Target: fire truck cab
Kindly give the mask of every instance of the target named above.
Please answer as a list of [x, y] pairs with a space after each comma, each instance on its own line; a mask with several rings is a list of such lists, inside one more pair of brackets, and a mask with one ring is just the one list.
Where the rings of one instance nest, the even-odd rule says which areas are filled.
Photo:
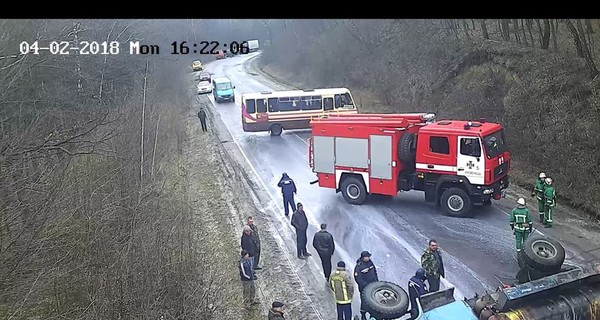
[[505, 142], [503, 128], [500, 124], [488, 122], [482, 119], [478, 121], [449, 120], [435, 121], [435, 114], [414, 113], [408, 114], [377, 114], [329, 115], [311, 120], [312, 135], [309, 139], [309, 162], [312, 169], [317, 175], [318, 186], [334, 189], [342, 194], [346, 201], [352, 204], [361, 204], [365, 202], [369, 193], [394, 196], [400, 191], [419, 190], [425, 192], [425, 200], [443, 207], [449, 215], [462, 217], [471, 215], [473, 205], [491, 205], [491, 199], [500, 199], [508, 186], [508, 175], [510, 156]]

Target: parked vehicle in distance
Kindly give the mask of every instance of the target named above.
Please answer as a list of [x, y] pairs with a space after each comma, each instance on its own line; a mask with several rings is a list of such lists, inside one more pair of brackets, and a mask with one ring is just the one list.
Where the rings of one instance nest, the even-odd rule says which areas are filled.
[[235, 102], [235, 96], [234, 92], [235, 86], [233, 86], [230, 79], [225, 77], [219, 77], [221, 78], [216, 78], [212, 80], [213, 96], [217, 103], [224, 101], [230, 101]]
[[203, 65], [201, 61], [199, 60], [194, 60], [191, 66], [193, 71], [202, 71], [203, 69]]
[[211, 74], [208, 72], [201, 72], [198, 78], [199, 81], [206, 81], [211, 82]]
[[198, 94], [202, 94], [211, 93], [212, 91], [212, 86], [210, 82], [206, 81], [202, 81], [198, 83], [197, 88], [197, 92]]
[[321, 89], [282, 91], [251, 93], [243, 93], [242, 98], [242, 124], [244, 132], [253, 132], [270, 131], [271, 135], [277, 136], [281, 135], [283, 129], [310, 129], [310, 119], [332, 113], [339, 114], [357, 114], [358, 110], [348, 88], [326, 88]]
[[249, 52], [254, 52], [259, 50], [259, 41], [257, 40], [249, 40], [248, 43]]

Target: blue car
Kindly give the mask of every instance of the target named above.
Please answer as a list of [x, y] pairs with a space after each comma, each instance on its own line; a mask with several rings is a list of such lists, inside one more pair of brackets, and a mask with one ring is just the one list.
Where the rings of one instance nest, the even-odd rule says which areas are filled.
[[212, 81], [213, 90], [212, 91], [214, 99], [218, 103], [224, 101], [230, 101], [235, 102], [235, 97], [234, 90], [235, 86], [233, 86], [229, 78], [223, 77], [219, 78], [214, 78]]

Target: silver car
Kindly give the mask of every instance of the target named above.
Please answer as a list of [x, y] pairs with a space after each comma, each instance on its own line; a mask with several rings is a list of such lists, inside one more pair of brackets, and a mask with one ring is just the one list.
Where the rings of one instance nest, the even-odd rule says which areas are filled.
[[198, 83], [197, 88], [197, 92], [198, 94], [202, 94], [211, 93], [212, 91], [212, 86], [210, 82], [206, 81], [202, 81]]

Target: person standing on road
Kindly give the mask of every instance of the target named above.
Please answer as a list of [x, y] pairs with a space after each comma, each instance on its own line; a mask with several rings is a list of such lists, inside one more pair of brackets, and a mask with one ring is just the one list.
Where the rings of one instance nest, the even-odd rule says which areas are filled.
[[516, 244], [516, 248], [517, 252], [520, 252], [524, 243], [532, 231], [532, 226], [533, 224], [529, 210], [526, 206], [525, 198], [519, 198], [517, 201], [517, 207], [512, 210], [511, 212], [509, 221], [511, 228], [514, 232]]
[[421, 296], [428, 293], [427, 289], [424, 282], [427, 279], [425, 275], [425, 271], [423, 268], [419, 268], [413, 277], [411, 277], [408, 283], [408, 290], [410, 302], [410, 311], [411, 319], [417, 319], [419, 311], [417, 304], [417, 299]]
[[308, 253], [306, 248], [307, 242], [307, 235], [308, 221], [305, 213], [303, 209], [303, 205], [299, 202], [297, 205], [297, 210], [293, 214], [291, 220], [291, 225], [296, 229], [297, 241], [297, 257], [300, 259], [304, 259], [309, 256], [312, 256], [312, 254]]
[[294, 181], [289, 177], [287, 173], [284, 172], [278, 184], [281, 189], [283, 197], [283, 201], [285, 213], [285, 216], [289, 216], [289, 207], [291, 207], [293, 213], [297, 210], [294, 199], [294, 195], [298, 192], [297, 191]]
[[202, 131], [205, 132], [207, 131], [206, 119], [207, 115], [204, 109], [205, 108], [200, 108], [199, 112], [197, 114], [198, 118], [199, 118], [201, 123]]
[[536, 180], [534, 188], [531, 197], [536, 197], [538, 205], [539, 219], [540, 223], [543, 223], [544, 221], [545, 203], [544, 192], [546, 184], [545, 183], [546, 175], [543, 171], [539, 175], [538, 179]]
[[249, 256], [251, 259], [253, 270], [260, 270], [261, 268], [257, 266], [256, 259], [255, 258], [259, 251], [259, 245], [254, 234], [253, 234], [252, 230], [250, 226], [246, 225], [243, 229], [243, 232], [241, 238], [241, 248], [248, 252]]
[[[354, 270], [354, 278], [359, 287], [359, 291], [361, 294], [366, 286], [371, 283], [379, 281], [377, 271], [375, 266], [371, 259], [370, 260], [371, 254], [367, 251], [363, 251], [360, 258], [357, 260], [357, 264]], [[361, 304], [360, 308], [361, 320], [367, 320], [366, 315], [367, 311], [365, 309], [362, 297], [361, 298]]]
[[259, 266], [261, 251], [261, 246], [260, 237], [257, 226], [254, 223], [253, 217], [249, 216], [247, 219], [247, 225], [251, 228], [254, 238], [257, 249], [256, 255], [254, 257], [254, 268], [255, 270], [259, 270], [263, 269]]
[[354, 286], [349, 273], [346, 269], [346, 264], [342, 261], [338, 261], [336, 270], [329, 276], [329, 286], [334, 293], [337, 309], [337, 320], [352, 320], [352, 311], [351, 304], [354, 292]]
[[254, 282], [255, 278], [254, 271], [252, 265], [252, 258], [250, 258], [249, 253], [245, 250], [241, 250], [241, 258], [238, 263], [238, 267], [240, 274], [243, 290], [243, 298], [245, 306], [248, 307], [259, 303], [255, 300], [255, 286]]
[[283, 317], [284, 312], [283, 310], [284, 304], [280, 302], [276, 301], [272, 302], [272, 307], [269, 311], [268, 316], [268, 320], [285, 320], [284, 315]]
[[322, 263], [323, 270], [325, 277], [328, 281], [331, 274], [332, 268], [331, 260], [335, 250], [335, 245], [333, 237], [326, 229], [328, 224], [321, 224], [321, 230], [317, 232], [314, 236], [313, 241], [313, 246], [317, 252], [319, 256]]
[[551, 228], [553, 223], [553, 209], [555, 206], [555, 197], [556, 199], [555, 189], [553, 185], [553, 180], [549, 177], [545, 179], [546, 186], [544, 192], [545, 203], [544, 226], [546, 228]]
[[429, 284], [429, 291], [434, 292], [439, 291], [440, 287], [440, 276], [445, 278], [445, 272], [443, 264], [443, 260], [436, 240], [432, 239], [429, 242], [429, 246], [425, 249], [423, 254], [421, 258], [421, 263], [422, 267], [425, 271], [426, 278]]

